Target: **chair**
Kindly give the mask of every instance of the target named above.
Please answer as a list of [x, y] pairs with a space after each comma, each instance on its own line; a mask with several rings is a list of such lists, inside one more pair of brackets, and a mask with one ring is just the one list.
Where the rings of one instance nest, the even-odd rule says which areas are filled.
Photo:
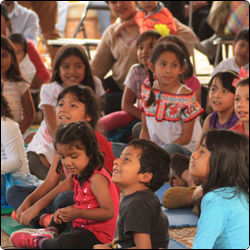
[[221, 50], [223, 44], [224, 45], [225, 45], [226, 58], [228, 58], [228, 53], [229, 45], [232, 45], [234, 41], [234, 37], [220, 37], [222, 38], [217, 38], [213, 40], [213, 44], [216, 45], [216, 51], [215, 58], [214, 67], [216, 67], [218, 63]]
[[[90, 53], [89, 46], [96, 46], [100, 43], [100, 39], [87, 39], [86, 29], [84, 23], [84, 21], [87, 15], [88, 10], [103, 10], [110, 11], [108, 4], [104, 1], [87, 1], [85, 8], [78, 25], [72, 37], [73, 38], [61, 38], [53, 40], [49, 40], [46, 42], [50, 45], [57, 46], [61, 46], [67, 44], [75, 44], [82, 45], [86, 46], [86, 48], [89, 59], [91, 59]], [[77, 34], [82, 31], [84, 39], [76, 39]]]

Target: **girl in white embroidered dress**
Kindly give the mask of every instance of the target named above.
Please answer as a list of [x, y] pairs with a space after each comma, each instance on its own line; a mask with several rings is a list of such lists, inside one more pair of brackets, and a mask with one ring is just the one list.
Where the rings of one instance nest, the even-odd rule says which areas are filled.
[[182, 79], [182, 75], [185, 70], [185, 55], [182, 49], [176, 44], [169, 42], [161, 42], [153, 50], [149, 62], [149, 78], [150, 82], [144, 83], [141, 94], [140, 107], [142, 111], [142, 130], [140, 136], [142, 138], [151, 140], [165, 148], [170, 155], [177, 152], [187, 155], [191, 155], [198, 141], [201, 134], [201, 128], [198, 117], [203, 111], [200, 105], [196, 100], [195, 93], [183, 84]]

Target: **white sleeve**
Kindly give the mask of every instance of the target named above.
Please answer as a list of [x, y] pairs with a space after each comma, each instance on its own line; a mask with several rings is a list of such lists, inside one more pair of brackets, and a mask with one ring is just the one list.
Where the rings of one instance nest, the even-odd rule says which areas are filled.
[[2, 121], [1, 124], [1, 151], [5, 153], [5, 159], [1, 159], [1, 174], [16, 172], [21, 169], [23, 163], [22, 160], [22, 146], [24, 147], [21, 133], [19, 127], [19, 125], [13, 121], [9, 120], [10, 121]]
[[100, 79], [94, 76], [93, 78], [94, 80], [95, 88], [96, 96], [99, 98], [105, 94], [105, 92], [103, 88], [102, 83]]

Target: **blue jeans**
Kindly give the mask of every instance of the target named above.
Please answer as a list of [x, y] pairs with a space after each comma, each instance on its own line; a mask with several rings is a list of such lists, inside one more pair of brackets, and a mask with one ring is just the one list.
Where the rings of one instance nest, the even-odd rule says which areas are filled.
[[170, 144], [166, 144], [162, 146], [169, 154], [170, 156], [175, 153], [179, 153], [187, 156], [191, 156], [192, 152], [190, 152], [187, 148], [176, 143], [168, 143]]
[[[36, 188], [35, 186], [29, 186], [13, 185], [7, 190], [6, 194], [6, 198], [7, 202], [11, 205], [14, 210], [16, 211], [23, 202]], [[39, 224], [39, 220], [41, 216], [42, 215], [48, 213], [54, 213], [56, 210], [58, 204], [62, 201], [67, 200], [71, 201], [75, 204], [73, 197], [75, 192], [71, 191], [67, 191], [57, 195], [55, 199], [49, 206], [42, 210], [40, 212], [30, 223], [32, 227], [38, 228], [42, 228]]]

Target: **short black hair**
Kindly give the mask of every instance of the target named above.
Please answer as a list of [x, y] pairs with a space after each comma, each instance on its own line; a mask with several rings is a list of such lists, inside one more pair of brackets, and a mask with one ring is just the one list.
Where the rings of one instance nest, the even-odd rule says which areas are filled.
[[239, 81], [236, 87], [236, 89], [241, 86], [247, 86], [248, 85], [249, 87], [249, 77], [246, 78]]
[[143, 139], [136, 139], [134, 140], [127, 145], [130, 146], [134, 146], [132, 147], [141, 149], [140, 162], [141, 167], [138, 173], [144, 173], [149, 172], [153, 174], [153, 178], [151, 179], [150, 183], [147, 183], [146, 186], [155, 192], [156, 191], [162, 186], [167, 179], [169, 175], [171, 159], [170, 160], [170, 155], [162, 148], [155, 143], [151, 141]]
[[236, 43], [240, 40], [244, 40], [248, 42], [249, 44], [249, 27], [243, 29], [239, 32], [238, 33], [235, 38], [234, 41]]
[[27, 40], [23, 34], [19, 33], [15, 33], [10, 35], [9, 36], [8, 38], [13, 42], [11, 43], [15, 43], [23, 45], [23, 49], [25, 54], [27, 53], [28, 45], [28, 44]]

